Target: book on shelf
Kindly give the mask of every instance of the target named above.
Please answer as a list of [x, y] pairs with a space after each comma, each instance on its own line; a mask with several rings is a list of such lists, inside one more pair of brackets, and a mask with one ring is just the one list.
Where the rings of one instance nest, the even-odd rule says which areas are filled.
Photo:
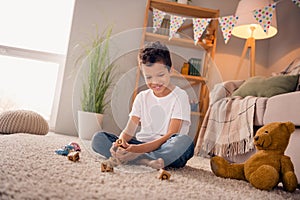
[[190, 58], [188, 62], [189, 64], [189, 75], [197, 76], [201, 76], [202, 64], [202, 59], [198, 58]]
[[169, 35], [170, 21], [170, 19], [164, 18], [162, 22], [161, 26], [157, 31], [156, 33], [162, 35]]

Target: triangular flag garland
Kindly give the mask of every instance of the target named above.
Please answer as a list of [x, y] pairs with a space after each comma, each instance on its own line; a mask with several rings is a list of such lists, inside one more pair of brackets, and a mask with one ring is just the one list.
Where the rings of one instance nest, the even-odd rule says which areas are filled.
[[[231, 32], [233, 28], [237, 22], [239, 16], [232, 15], [224, 17], [214, 18], [188, 18], [174, 15], [170, 15], [171, 17], [170, 25], [169, 40], [175, 35], [177, 31], [186, 19], [192, 19], [193, 21], [194, 43], [197, 44], [197, 42], [212, 19], [213, 20], [218, 20], [221, 30], [223, 34], [225, 44], [227, 44], [231, 36]], [[259, 9], [254, 10], [253, 13], [254, 17], [259, 23], [267, 34], [268, 32], [276, 6], [279, 2], [283, 2], [281, 0], [269, 5]], [[158, 28], [160, 28], [164, 18], [167, 13], [161, 11], [157, 9], [153, 8], [153, 24], [154, 32], [156, 32]], [[292, 0], [293, 3], [299, 7], [300, 7], [300, 0]]]
[[196, 45], [199, 39], [206, 28], [209, 24], [211, 20], [210, 18], [193, 18], [193, 24], [194, 40], [194, 44]]
[[265, 33], [268, 33], [272, 19], [274, 11], [275, 11], [276, 3], [275, 3], [268, 5], [261, 9], [257, 9], [253, 11], [254, 16], [255, 18], [259, 23], [262, 27]]
[[293, 3], [299, 7], [300, 7], [300, 0], [292, 0]]
[[160, 28], [165, 15], [166, 15], [166, 13], [154, 8], [153, 9], [153, 25], [154, 31], [153, 31], [154, 33]]
[[238, 18], [238, 16], [232, 15], [230, 16], [222, 17], [218, 18], [219, 23], [221, 30], [222, 31], [225, 44], [227, 44], [227, 43], [231, 37], [231, 33], [233, 28], [237, 22]]
[[170, 25], [169, 40], [175, 35], [177, 31], [181, 26], [184, 22], [186, 18], [180, 16], [172, 15], [171, 16]]

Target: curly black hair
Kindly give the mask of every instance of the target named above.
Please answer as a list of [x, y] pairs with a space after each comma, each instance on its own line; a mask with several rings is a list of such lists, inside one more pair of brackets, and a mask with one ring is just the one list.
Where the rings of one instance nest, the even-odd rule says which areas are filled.
[[165, 65], [166, 65], [167, 69], [170, 71], [172, 64], [170, 53], [170, 52], [166, 45], [163, 44], [158, 41], [154, 42], [147, 43], [142, 49], [140, 49], [139, 55], [139, 59], [140, 63], [145, 65], [147, 66], [151, 66], [155, 63], [159, 62]]

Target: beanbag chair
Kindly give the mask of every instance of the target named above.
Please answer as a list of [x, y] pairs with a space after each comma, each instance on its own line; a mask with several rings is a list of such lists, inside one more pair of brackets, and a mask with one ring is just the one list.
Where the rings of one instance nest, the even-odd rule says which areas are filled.
[[33, 111], [25, 110], [13, 110], [11, 111], [6, 111], [1, 113], [0, 116], [0, 133], [4, 134], [23, 133], [28, 133], [33, 134], [44, 135], [48, 133], [49, 129], [49, 127], [47, 121], [39, 114]]

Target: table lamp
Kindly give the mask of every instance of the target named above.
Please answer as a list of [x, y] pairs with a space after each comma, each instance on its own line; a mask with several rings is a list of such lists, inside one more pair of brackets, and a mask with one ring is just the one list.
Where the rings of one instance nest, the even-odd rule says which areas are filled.
[[255, 76], [255, 40], [265, 39], [273, 37], [277, 32], [277, 26], [276, 15], [275, 10], [273, 14], [271, 23], [267, 33], [263, 29], [259, 23], [254, 17], [253, 11], [257, 9], [263, 8], [268, 5], [274, 3], [273, 0], [241, 0], [238, 5], [235, 15], [239, 17], [237, 22], [235, 26], [232, 31], [232, 35], [241, 38], [246, 39], [245, 45], [242, 54], [237, 70], [235, 78], [237, 78], [245, 56], [248, 49], [250, 49], [250, 55], [249, 53], [250, 61], [250, 76]]

